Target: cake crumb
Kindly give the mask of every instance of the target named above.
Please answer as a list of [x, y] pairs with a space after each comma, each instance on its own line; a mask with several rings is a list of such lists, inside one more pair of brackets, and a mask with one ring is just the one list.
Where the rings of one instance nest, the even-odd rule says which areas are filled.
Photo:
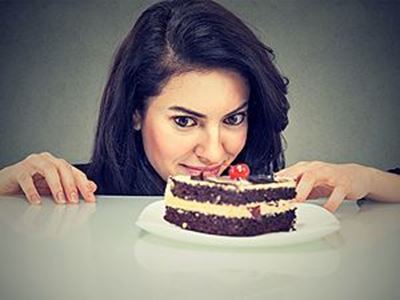
[[183, 222], [181, 226], [184, 230], [185, 229], [188, 227], [188, 224], [185, 222]]

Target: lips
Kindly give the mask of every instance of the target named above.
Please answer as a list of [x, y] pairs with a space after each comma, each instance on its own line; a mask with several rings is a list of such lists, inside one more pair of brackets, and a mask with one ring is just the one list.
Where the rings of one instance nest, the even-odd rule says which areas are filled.
[[202, 173], [206, 176], [218, 176], [219, 172], [221, 168], [222, 164], [216, 166], [206, 167], [191, 166], [182, 164], [181, 165], [186, 171], [189, 175], [195, 175], [193, 176], [199, 175]]

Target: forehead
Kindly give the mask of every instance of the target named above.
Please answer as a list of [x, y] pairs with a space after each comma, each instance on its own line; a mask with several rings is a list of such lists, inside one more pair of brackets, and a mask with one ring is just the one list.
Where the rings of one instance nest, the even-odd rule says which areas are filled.
[[164, 110], [171, 106], [182, 106], [205, 114], [218, 113], [225, 113], [238, 107], [248, 100], [249, 94], [248, 86], [246, 81], [242, 76], [235, 72], [228, 70], [216, 69], [218, 70], [196, 71], [192, 71], [177, 75], [172, 77], [163, 88], [160, 94], [150, 100], [149, 109]]

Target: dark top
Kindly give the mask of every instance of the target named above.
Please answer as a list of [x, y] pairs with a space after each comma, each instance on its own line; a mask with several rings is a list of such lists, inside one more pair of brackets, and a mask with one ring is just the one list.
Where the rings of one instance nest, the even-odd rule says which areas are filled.
[[[90, 171], [91, 164], [89, 163], [85, 163], [83, 164], [74, 164], [75, 167], [85, 173], [89, 180], [91, 180], [95, 182], [97, 186], [97, 191], [96, 189], [95, 194], [102, 195], [118, 195], [121, 193], [119, 193], [108, 184], [106, 184], [106, 178], [107, 176], [102, 174], [101, 176], [93, 177]], [[133, 196], [137, 194], [131, 194]]]
[[84, 173], [88, 178], [89, 179], [95, 182], [98, 187], [95, 193], [96, 194], [110, 194], [106, 192], [105, 192], [100, 189], [100, 193], [99, 190], [99, 185], [101, 185], [101, 182], [99, 182], [99, 179], [93, 178], [89, 173], [89, 169], [91, 164], [90, 163], [86, 163], [84, 164], [73, 164], [74, 168], [75, 167]]
[[85, 163], [87, 164], [74, 164], [73, 166], [80, 170], [87, 175], [88, 175], [88, 170], [90, 166], [90, 163]]
[[98, 187], [94, 194], [101, 195], [121, 195], [136, 196], [151, 195], [153, 196], [158, 195], [162, 195], [165, 188], [165, 182], [163, 187], [162, 187], [157, 190], [137, 191], [133, 185], [130, 185], [131, 189], [123, 193], [118, 187], [113, 184], [113, 180], [109, 173], [103, 172], [95, 172], [92, 168], [92, 163], [85, 163], [83, 164], [74, 164], [75, 167], [85, 173], [88, 179], [94, 181]]

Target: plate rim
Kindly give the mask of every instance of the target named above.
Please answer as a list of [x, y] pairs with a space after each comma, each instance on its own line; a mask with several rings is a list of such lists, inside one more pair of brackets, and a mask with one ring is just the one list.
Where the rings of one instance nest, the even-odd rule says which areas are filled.
[[[317, 204], [305, 203], [300, 203], [296, 204], [297, 208], [317, 211], [330, 217], [329, 222], [318, 227], [317, 231], [308, 232], [308, 237], [299, 240], [299, 235], [303, 234], [304, 230], [298, 231], [265, 233], [261, 235], [245, 237], [236, 237], [216, 235], [181, 229], [176, 225], [167, 222], [163, 217], [164, 200], [157, 200], [147, 205], [141, 212], [135, 223], [141, 230], [159, 237], [184, 243], [212, 246], [256, 247], [269, 247], [284, 246], [303, 243], [322, 238], [340, 229], [340, 221], [334, 215]], [[154, 214], [156, 211], [159, 216], [159, 222], [143, 221], [143, 218], [150, 214]], [[158, 231], [153, 230], [154, 227], [165, 229], [167, 225], [167, 230], [162, 234]], [[288, 235], [295, 237], [294, 239], [288, 239]], [[185, 240], [185, 237], [190, 238], [190, 240]], [[274, 239], [279, 241], [277, 243]]]

